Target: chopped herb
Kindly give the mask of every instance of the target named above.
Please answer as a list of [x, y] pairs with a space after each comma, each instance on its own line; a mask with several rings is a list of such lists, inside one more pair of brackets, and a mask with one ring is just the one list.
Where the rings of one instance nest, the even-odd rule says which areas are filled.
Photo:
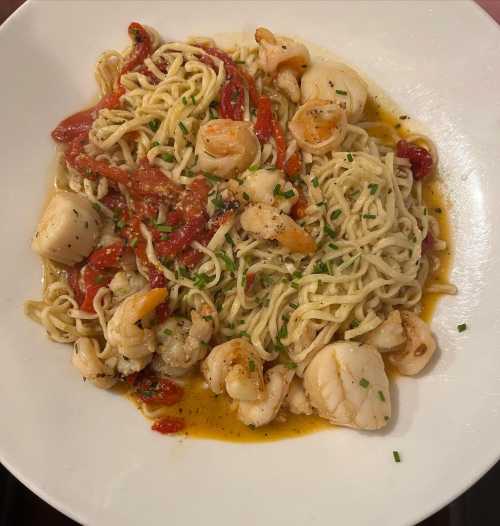
[[138, 239], [137, 238], [133, 238], [130, 242], [131, 243], [129, 243], [132, 248], [133, 248], [137, 245], [138, 241]]
[[281, 191], [281, 186], [282, 185], [278, 184], [274, 187], [273, 194], [275, 196], [280, 195]]
[[207, 274], [203, 273], [196, 273], [194, 276], [194, 286], [200, 289], [203, 289], [210, 280], [209, 276]]
[[396, 463], [400, 463], [401, 461], [400, 453], [397, 451], [393, 451], [393, 456], [394, 460]]
[[349, 162], [353, 162], [353, 157], [351, 153], [347, 153], [347, 156], [346, 156]]
[[250, 200], [250, 199], [249, 195], [245, 192], [243, 192], [243, 195], [242, 193], [244, 199], [248, 201]]
[[224, 263], [227, 270], [233, 272], [235, 272], [237, 268], [235, 263], [226, 253], [222, 251], [218, 251], [216, 254]]
[[175, 156], [171, 153], [168, 152], [163, 154], [162, 153], [161, 158], [166, 162], [171, 163], [175, 160]]
[[292, 274], [293, 279], [298, 279], [302, 278], [303, 275], [301, 271], [294, 271]]
[[328, 246], [330, 248], [333, 250], [338, 250], [338, 246], [332, 243], [329, 243]]
[[105, 276], [99, 274], [95, 277], [95, 281], [97, 284], [101, 284], [105, 282], [106, 279]]
[[364, 214], [361, 216], [365, 219], [375, 219], [376, 217], [376, 215], [372, 214]]
[[294, 310], [298, 308], [298, 305], [294, 303], [290, 303], [289, 305], [293, 310], [294, 308]]
[[190, 275], [190, 274], [189, 270], [186, 267], [182, 266], [180, 267], [179, 268], [179, 272], [180, 276], [188, 278], [192, 277]]
[[224, 235], [225, 239], [229, 245], [234, 246], [235, 246], [235, 244], [230, 235], [228, 234], [230, 233], [227, 233]]
[[213, 317], [210, 315], [206, 315], [208, 316], [203, 316], [203, 319], [206, 321], [213, 321]]
[[299, 289], [299, 285], [297, 283], [293, 282], [290, 285], [292, 288]]
[[235, 60], [234, 62], [237, 64], [246, 64], [246, 62], [242, 60]]
[[165, 233], [169, 233], [173, 231], [174, 229], [172, 226], [163, 224], [157, 224], [156, 227], [158, 231]]
[[279, 341], [274, 344], [274, 350], [280, 353], [285, 351], [285, 347]]
[[120, 220], [116, 222], [116, 226], [118, 229], [122, 229], [126, 224], [126, 222], [122, 219], [120, 219]]
[[191, 95], [191, 99], [192, 105], [196, 105], [196, 99], [194, 95]]
[[217, 113], [212, 106], [209, 106], [209, 111], [210, 119], [217, 119], [218, 116]]
[[357, 190], [353, 192], [352, 193], [350, 196], [351, 199], [355, 199], [359, 196], [360, 192], [361, 191]]
[[459, 332], [464, 332], [467, 328], [467, 327], [466, 323], [463, 323], [457, 326], [458, 333]]
[[152, 142], [151, 146], [154, 147], [160, 146], [160, 143], [157, 141], [153, 141], [155, 142]]
[[347, 95], [347, 91], [341, 90], [336, 90], [336, 93], [339, 95], [345, 95], [343, 96]]
[[321, 261], [319, 262], [318, 262], [314, 265], [313, 272], [315, 274], [319, 274], [328, 273], [329, 271], [327, 264]]
[[184, 175], [186, 177], [191, 178], [195, 176], [195, 174], [192, 170], [186, 169], [182, 171], [182, 175]]
[[368, 185], [369, 191], [370, 189], [370, 194], [373, 195], [377, 192], [378, 188], [378, 184], [372, 183]]
[[254, 372], [256, 368], [255, 361], [251, 359], [249, 359], [248, 362], [248, 368], [250, 372]]
[[384, 402], [385, 402], [385, 397], [382, 391], [379, 390], [378, 393], [378, 395], [381, 401]]
[[341, 215], [342, 211], [341, 209], [335, 209], [331, 214], [331, 216], [330, 216], [332, 220], [335, 220]]
[[220, 193], [216, 193], [216, 195], [211, 201], [215, 208], [218, 209], [223, 209], [224, 207], [224, 201]]
[[158, 119], [152, 119], [148, 124], [149, 128], [154, 132], [155, 132], [159, 129], [160, 125], [160, 120]]
[[325, 225], [324, 227], [324, 231], [330, 238], [335, 239], [337, 235], [336, 231], [333, 230], [329, 225]]
[[183, 96], [182, 99], [183, 104], [186, 105], [188, 104], [188, 102], [185, 96]]
[[244, 331], [240, 331], [239, 333], [239, 337], [245, 337], [250, 339], [250, 336], [248, 332]]
[[361, 378], [360, 382], [359, 380], [359, 385], [364, 388], [367, 388], [369, 385], [369, 381], [367, 379], [363, 378]]
[[214, 183], [217, 183], [221, 181], [221, 178], [212, 174], [208, 172], [203, 172], [204, 177], [205, 177], [210, 181]]
[[252, 166], [248, 167], [248, 171], [254, 172], [258, 170], [259, 168], [259, 166], [257, 165], [250, 165]]
[[96, 211], [100, 212], [101, 210], [101, 205], [98, 203], [94, 202], [93, 204], [92, 202], [92, 206]]
[[278, 184], [274, 187], [273, 194], [274, 196], [286, 198], [292, 198], [295, 194], [293, 190], [289, 190], [284, 192], [281, 190], [281, 186], [282, 185]]
[[297, 368], [297, 364], [293, 362], [289, 362], [285, 364], [288, 369], [295, 369]]
[[171, 330], [167, 328], [168, 329], [164, 329], [163, 334], [167, 336], [168, 336], [172, 335], [172, 331]]
[[179, 124], [179, 126], [183, 134], [185, 135], [189, 133], [189, 131], [182, 121], [180, 121]]
[[280, 340], [286, 338], [288, 335], [287, 327], [284, 323], [278, 332], [277, 337]]
[[311, 182], [312, 182], [313, 187], [317, 188], [319, 186], [319, 182], [317, 177], [314, 177]]
[[357, 328], [360, 324], [360, 323], [357, 319], [353, 319], [351, 323], [351, 328]]

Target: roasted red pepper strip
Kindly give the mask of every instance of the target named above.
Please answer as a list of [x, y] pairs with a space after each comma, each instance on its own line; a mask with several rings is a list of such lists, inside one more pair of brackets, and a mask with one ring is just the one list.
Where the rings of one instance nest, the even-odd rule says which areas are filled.
[[298, 175], [301, 169], [302, 164], [300, 155], [298, 152], [294, 152], [286, 162], [284, 168], [285, 172], [288, 177], [294, 177]]
[[308, 205], [308, 202], [301, 188], [297, 189], [299, 197], [297, 201], [293, 206], [291, 210], [291, 217], [296, 220], [304, 218], [306, 215], [306, 209]]
[[260, 142], [263, 144], [268, 142], [273, 132], [273, 118], [271, 100], [266, 96], [260, 96], [257, 107], [257, 115], [256, 122], [254, 126], [254, 131]]
[[152, 52], [152, 44], [149, 35], [143, 26], [136, 22], [132, 22], [129, 26], [128, 31], [129, 35], [134, 43], [133, 49], [126, 62], [122, 68], [121, 73], [122, 75], [130, 71], [133, 71], [137, 66], [141, 65], [144, 61]]
[[119, 241], [110, 245], [96, 249], [89, 257], [88, 264], [97, 270], [101, 270], [118, 267], [120, 259], [123, 253], [124, 247], [122, 242]]
[[151, 429], [158, 432], [162, 434], [173, 434], [178, 432], [185, 428], [185, 423], [184, 419], [180, 417], [173, 417], [165, 417], [154, 422]]
[[284, 169], [286, 150], [286, 143], [284, 134], [282, 129], [279, 123], [276, 119], [272, 119], [272, 129], [274, 140], [275, 140], [277, 153], [276, 166], [279, 169]]
[[94, 313], [93, 301], [95, 296], [101, 287], [108, 285], [112, 278], [112, 276], [94, 268], [89, 265], [83, 269], [83, 280], [85, 288], [85, 296], [80, 306], [82, 310], [90, 313]]
[[244, 86], [239, 76], [235, 75], [229, 80], [225, 84], [221, 91], [220, 104], [220, 113], [222, 118], [235, 120], [239, 121], [243, 120], [244, 102]]
[[82, 134], [87, 134], [90, 129], [100, 110], [105, 108], [112, 109], [120, 107], [120, 98], [126, 91], [121, 87], [110, 94], [101, 99], [95, 106], [72, 115], [61, 121], [51, 134], [54, 140], [61, 143], [68, 143]]
[[184, 392], [183, 388], [171, 380], [154, 376], [140, 376], [135, 383], [135, 389], [139, 399], [145, 402], [166, 405], [173, 405], [177, 403], [182, 399]]
[[414, 179], [419, 180], [432, 174], [433, 161], [432, 157], [428, 150], [408, 142], [404, 140], [400, 140], [396, 145], [396, 156], [409, 159]]

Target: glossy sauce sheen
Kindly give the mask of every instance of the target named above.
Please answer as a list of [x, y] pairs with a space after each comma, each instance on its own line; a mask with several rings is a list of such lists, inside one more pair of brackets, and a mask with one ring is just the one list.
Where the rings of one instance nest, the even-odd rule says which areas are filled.
[[[167, 416], [184, 417], [186, 424], [186, 429], [177, 435], [198, 438], [213, 439], [236, 442], [264, 442], [302, 436], [322, 430], [335, 430], [334, 426], [330, 425], [327, 421], [316, 416], [294, 415], [282, 410], [277, 420], [261, 428], [251, 429], [240, 422], [231, 406], [231, 400], [225, 395], [216, 395], [209, 390], [199, 372], [182, 380], [185, 391], [184, 398], [176, 405], [163, 408], [162, 415]], [[424, 183], [424, 200], [431, 214], [438, 219], [441, 231], [440, 237], [448, 243], [448, 249], [440, 254], [440, 266], [437, 272], [429, 276], [428, 282], [446, 282], [451, 262], [450, 241], [450, 231], [447, 214], [447, 204], [441, 190], [438, 179], [435, 175], [430, 181]], [[376, 101], [370, 98], [367, 104], [363, 121], [379, 120], [392, 127], [398, 126], [398, 130], [402, 137], [406, 135], [404, 124], [405, 121], [379, 107]], [[429, 322], [440, 294], [425, 294], [422, 301], [422, 318]], [[386, 130], [374, 128], [367, 131], [370, 135], [378, 137], [388, 144], [393, 144], [391, 137]], [[393, 382], [397, 376], [390, 367], [388, 374]], [[128, 395], [139, 408], [141, 404], [133, 394]], [[441, 209], [441, 213], [436, 213], [434, 209]], [[150, 409], [159, 408], [151, 404]]]

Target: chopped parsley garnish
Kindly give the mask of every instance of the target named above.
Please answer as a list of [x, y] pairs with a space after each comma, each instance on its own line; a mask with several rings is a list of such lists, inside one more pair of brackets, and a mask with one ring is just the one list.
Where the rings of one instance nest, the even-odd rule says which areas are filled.
[[365, 219], [375, 219], [376, 217], [376, 215], [372, 214], [364, 214], [361, 216]]
[[216, 254], [218, 258], [219, 258], [223, 261], [225, 266], [228, 271], [235, 272], [237, 267], [235, 263], [226, 253], [222, 251], [218, 251]]
[[292, 288], [299, 289], [299, 285], [297, 283], [293, 282], [290, 285]]
[[160, 143], [157, 141], [153, 141], [155, 142], [152, 142], [151, 146], [154, 147], [160, 146]]
[[336, 94], [341, 95], [347, 96], [345, 95], [347, 95], [347, 91], [341, 90], [336, 90]]
[[204, 273], [196, 273], [194, 277], [194, 286], [200, 289], [206, 288], [205, 287], [208, 282], [209, 283], [210, 279], [208, 275]]
[[217, 119], [218, 116], [217, 113], [211, 105], [209, 107], [209, 111], [210, 119]]
[[319, 186], [319, 182], [317, 177], [315, 177], [311, 180], [313, 187], [317, 188]]
[[254, 172], [258, 170], [259, 168], [259, 166], [257, 165], [250, 165], [252, 166], [248, 167], [248, 171]]
[[182, 99], [183, 104], [186, 105], [188, 104], [188, 102], [185, 96], [183, 96]]
[[325, 225], [324, 227], [324, 231], [330, 238], [335, 239], [337, 235], [336, 231], [333, 230], [329, 225]]
[[162, 153], [161, 158], [166, 162], [171, 163], [175, 160], [175, 156], [171, 153], [168, 152], [163, 154]]
[[189, 132], [187, 128], [181, 120], [179, 123], [179, 127], [184, 135], [188, 134]]
[[234, 62], [237, 64], [245, 64], [247, 63], [243, 60], [235, 60]]
[[251, 359], [249, 359], [248, 362], [248, 368], [250, 372], [254, 372], [256, 368], [255, 361]]
[[133, 238], [130, 242], [129, 245], [133, 248], [137, 245], [138, 241], [138, 239], [137, 238]]
[[221, 181], [221, 178], [212, 174], [208, 172], [203, 172], [204, 177], [205, 177], [210, 181], [214, 183], [217, 183]]
[[303, 275], [301, 271], [294, 271], [292, 274], [293, 279], [298, 279], [302, 278]]
[[277, 337], [280, 340], [287, 337], [288, 335], [287, 327], [288, 326], [284, 325], [279, 329]]
[[288, 198], [292, 198], [295, 194], [293, 190], [289, 190], [284, 192], [281, 190], [281, 186], [280, 184], [276, 184], [273, 191], [273, 195], [279, 197]]
[[230, 233], [226, 233], [224, 236], [227, 243], [232, 246], [235, 246], [235, 244], [230, 235], [228, 234]]
[[385, 402], [385, 397], [382, 391], [379, 390], [378, 393], [378, 395], [381, 401], [384, 402]]
[[342, 211], [341, 209], [335, 209], [331, 214], [331, 216], [330, 216], [332, 220], [335, 220], [341, 215]]
[[463, 323], [457, 326], [458, 333], [459, 332], [464, 332], [467, 328], [467, 327], [466, 323]]
[[346, 155], [348, 161], [351, 162], [353, 162], [353, 157], [351, 153], [347, 153], [347, 157]]
[[92, 202], [92, 207], [98, 212], [102, 211], [101, 210], [101, 205], [98, 203], [94, 202], [93, 204]]
[[203, 316], [203, 319], [206, 321], [213, 321], [213, 317], [210, 315], [206, 315], [208, 316]]
[[393, 456], [394, 460], [396, 463], [400, 463], [401, 461], [400, 453], [397, 451], [393, 451]]
[[191, 278], [191, 276], [189, 270], [188, 271], [187, 267], [181, 266], [179, 268], [179, 274], [181, 277], [190, 278]]
[[164, 224], [157, 224], [156, 227], [158, 231], [165, 233], [169, 233], [173, 231], [174, 229], [172, 226]]
[[243, 192], [243, 194], [242, 194], [244, 199], [248, 201], [250, 200], [250, 198], [248, 194], [249, 193]]
[[351, 323], [351, 328], [357, 328], [360, 324], [360, 323], [357, 319], [353, 319]]
[[313, 268], [313, 273], [315, 274], [319, 274], [328, 273], [329, 271], [327, 264], [321, 261], [320, 261], [316, 263]]
[[359, 385], [364, 388], [367, 388], [369, 385], [369, 381], [367, 379], [363, 378], [361, 378], [360, 382], [359, 380]]
[[239, 333], [239, 337], [245, 337], [250, 339], [250, 336], [248, 332], [244, 331], [240, 331]]
[[102, 275], [100, 274], [95, 277], [95, 281], [97, 284], [101, 284], [105, 282], [106, 278]]
[[277, 352], [282, 353], [280, 352], [285, 352], [285, 347], [279, 341], [274, 344], [274, 350]]
[[196, 99], [194, 95], [191, 95], [191, 99], [192, 105], [196, 105]]
[[158, 119], [152, 119], [148, 124], [149, 128], [154, 132], [155, 132], [159, 129], [160, 125], [160, 120]]
[[168, 329], [164, 329], [163, 334], [167, 336], [168, 336], [172, 335], [172, 331], [171, 330], [167, 328]]
[[294, 310], [298, 308], [298, 305], [294, 303], [290, 303], [289, 305], [293, 310], [294, 308]]
[[369, 190], [371, 195], [373, 195], [377, 192], [378, 188], [378, 184], [372, 183], [368, 185]]
[[224, 201], [220, 193], [216, 193], [215, 197], [211, 200], [212, 203], [216, 209], [223, 209], [224, 207]]
[[285, 364], [288, 369], [295, 369], [297, 368], [297, 364], [293, 362], [288, 362]]
[[333, 250], [338, 250], [338, 246], [333, 243], [329, 243], [328, 246], [330, 248]]

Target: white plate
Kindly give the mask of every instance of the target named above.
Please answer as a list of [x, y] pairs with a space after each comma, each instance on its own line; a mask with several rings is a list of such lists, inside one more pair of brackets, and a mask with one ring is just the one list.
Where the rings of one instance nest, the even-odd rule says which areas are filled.
[[[500, 33], [497, 26], [473, 3], [383, 2], [190, 3], [186, 2], [43, 2], [23, 6], [0, 30], [2, 190], [0, 225], [3, 255], [0, 274], [1, 308], [0, 459], [17, 477], [54, 506], [83, 523], [108, 525], [154, 524], [161, 520], [174, 524], [210, 524], [227, 525], [282, 524], [397, 525], [415, 523], [461, 493], [498, 459], [500, 452], [500, 307], [500, 252], [498, 222], [500, 195], [500, 71]], [[182, 38], [188, 35], [252, 29], [262, 23], [283, 34], [297, 34], [339, 54], [384, 88], [404, 111], [426, 123], [440, 150], [442, 172], [451, 202], [456, 256], [452, 276], [461, 294], [441, 300], [433, 325], [443, 351], [435, 366], [422, 378], [397, 381], [395, 423], [382, 433], [363, 433], [342, 429], [269, 444], [237, 444], [169, 438], [152, 433], [143, 418], [126, 400], [83, 384], [70, 364], [68, 347], [48, 342], [39, 327], [23, 317], [22, 302], [40, 295], [39, 264], [28, 243], [48, 188], [47, 172], [54, 151], [49, 134], [58, 120], [86, 104], [97, 91], [93, 81], [93, 65], [100, 51], [125, 45], [127, 24], [135, 19], [156, 27], [165, 37]], [[395, 464], [391, 451], [401, 450], [402, 463]], [[465, 321], [470, 329], [460, 335], [455, 327]]]

